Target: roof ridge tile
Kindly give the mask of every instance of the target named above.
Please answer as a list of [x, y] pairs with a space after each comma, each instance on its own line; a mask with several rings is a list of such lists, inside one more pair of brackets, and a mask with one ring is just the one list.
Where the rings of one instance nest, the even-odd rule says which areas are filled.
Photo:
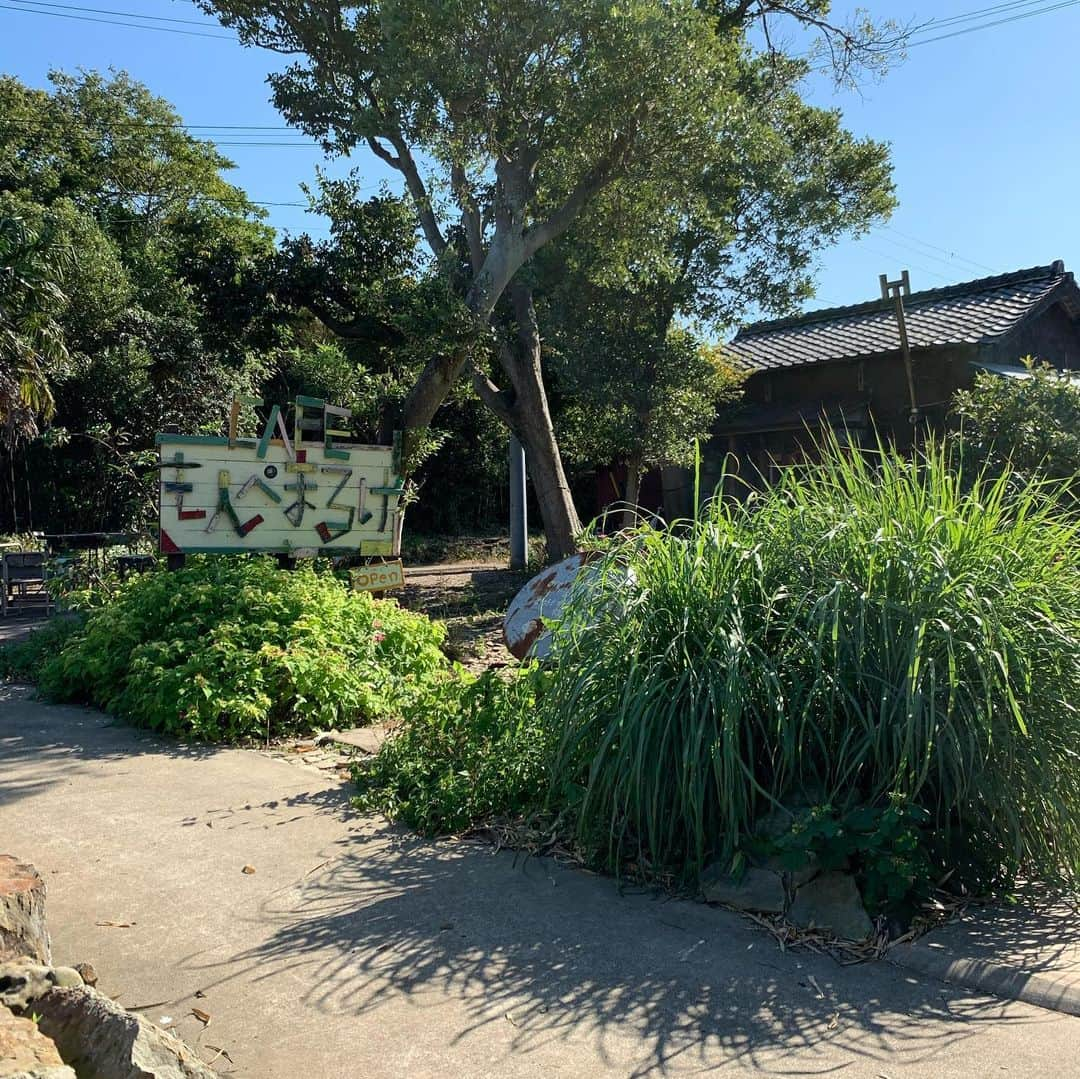
[[[1072, 278], [1072, 273], [1065, 271], [1063, 260], [1055, 260], [1052, 264], [1032, 267], [915, 292], [904, 298], [906, 308], [937, 301], [970, 295], [974, 296], [997, 289], [1030, 281]], [[863, 314], [871, 314], [891, 309], [889, 301], [880, 298], [855, 304], [821, 309], [797, 315], [751, 323], [739, 330], [732, 343], [779, 330], [807, 326], [820, 322], [832, 322]]]

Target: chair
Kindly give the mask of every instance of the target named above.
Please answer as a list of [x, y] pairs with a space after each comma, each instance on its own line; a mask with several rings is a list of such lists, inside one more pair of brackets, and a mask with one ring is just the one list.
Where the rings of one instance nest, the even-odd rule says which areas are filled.
[[41, 552], [18, 551], [3, 554], [0, 569], [0, 616], [6, 617], [9, 613], [15, 613], [43, 603], [45, 614], [49, 614], [55, 605], [46, 587], [46, 572], [45, 555]]

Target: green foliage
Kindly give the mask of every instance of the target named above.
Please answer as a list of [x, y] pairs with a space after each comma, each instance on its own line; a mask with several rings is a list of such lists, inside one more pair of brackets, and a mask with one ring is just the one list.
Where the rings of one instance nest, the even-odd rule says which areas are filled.
[[58, 320], [69, 300], [61, 287], [64, 266], [70, 260], [70, 251], [45, 233], [37, 233], [24, 222], [13, 199], [0, 192], [0, 441], [10, 448], [17, 438], [35, 435], [38, 417], [50, 419], [55, 407], [49, 382], [62, 368], [69, 355]]
[[[839, 112], [812, 108], [800, 96], [813, 62], [773, 48], [785, 24], [823, 39], [842, 80], [861, 59], [884, 61], [896, 39], [861, 17], [845, 28], [832, 23], [824, 0], [723, 4], [684, 0], [584, 0], [555, 4], [528, 0], [386, 0], [342, 4], [331, 27], [320, 8], [272, 0], [196, 0], [248, 43], [290, 54], [296, 62], [269, 77], [276, 104], [287, 120], [344, 155], [364, 146], [400, 175], [435, 273], [446, 287], [439, 318], [462, 314], [460, 339], [431, 350], [431, 362], [412, 370], [406, 412], [408, 427], [425, 427], [464, 371], [475, 371], [474, 385], [488, 407], [525, 440], [542, 501], [552, 551], [571, 548], [578, 524], [547, 415], [549, 410], [538, 351], [545, 335], [534, 323], [534, 297], [566, 323], [574, 323], [581, 280], [595, 279], [610, 290], [608, 311], [619, 311], [659, 290], [664, 311], [643, 350], [576, 348], [565, 390], [580, 406], [564, 426], [582, 439], [595, 425], [616, 436], [631, 419], [639, 458], [681, 457], [707, 420], [710, 376], [699, 393], [683, 378], [685, 360], [700, 374], [705, 356], [674, 328], [686, 321], [731, 322], [753, 301], [767, 308], [792, 305], [808, 293], [815, 251], [844, 232], [859, 232], [893, 205], [887, 147], [844, 131]], [[555, 289], [539, 263], [545, 251], [584, 228], [600, 257]], [[608, 461], [622, 450], [610, 444], [580, 453]], [[641, 352], [657, 375], [640, 380]], [[358, 307], [347, 287], [332, 299]], [[340, 312], [319, 313], [330, 327], [341, 321]], [[617, 395], [606, 412], [604, 378]], [[612, 378], [594, 369], [622, 365]], [[348, 220], [340, 202], [331, 218]]]
[[929, 895], [932, 881], [928, 848], [931, 844], [924, 831], [930, 815], [924, 808], [904, 804], [895, 799], [885, 806], [860, 806], [839, 814], [832, 806], [818, 806], [805, 810], [796, 816], [789, 831], [772, 842], [753, 841], [747, 847], [765, 856], [775, 856], [784, 868], [795, 872], [813, 864], [824, 870], [850, 870], [855, 874], [864, 903], [872, 915], [883, 912], [914, 913], [917, 903]]
[[276, 736], [334, 726], [349, 726], [393, 715], [409, 705], [447, 665], [440, 649], [443, 627], [364, 592], [353, 593], [334, 575], [307, 565], [293, 572], [282, 571], [270, 559], [196, 558], [182, 571], [147, 573], [124, 582], [106, 603], [89, 611], [84, 628], [43, 668], [39, 685], [51, 699], [87, 701], [137, 724], [178, 736], [217, 741]]
[[222, 176], [232, 164], [209, 144], [188, 134], [173, 107], [124, 74], [52, 74], [49, 93], [29, 88], [12, 77], [0, 77], [0, 217], [18, 220], [39, 242], [37, 301], [25, 309], [36, 313], [32, 350], [41, 404], [56, 406], [46, 437], [20, 446], [0, 470], [9, 488], [0, 498], [0, 527], [23, 527], [28, 519], [54, 532], [139, 526], [154, 514], [155, 479], [144, 467], [156, 432], [170, 425], [192, 432], [216, 433], [226, 413], [231, 392], [253, 393], [264, 372], [260, 354], [281, 342], [283, 318], [268, 289], [266, 266], [273, 254], [272, 232], [258, 220], [262, 213]]
[[43, 626], [37, 629], [27, 639], [0, 646], [0, 680], [34, 683], [40, 680], [42, 670], [47, 661], [59, 653], [71, 638], [81, 630], [81, 623], [76, 619], [65, 617], [55, 617]]
[[1027, 356], [1022, 362], [1030, 374], [1030, 379], [1011, 378], [985, 372], [977, 373], [972, 389], [956, 394], [953, 411], [960, 421], [959, 436], [965, 459], [976, 467], [986, 467], [997, 473], [1008, 467], [1020, 479], [1041, 476], [1073, 484], [1080, 473], [1080, 383]]
[[547, 780], [548, 736], [536, 720], [536, 705], [547, 679], [537, 668], [514, 671], [508, 678], [490, 670], [478, 678], [460, 670], [434, 683], [406, 709], [403, 722], [382, 747], [373, 761], [357, 766], [355, 776], [361, 792], [356, 801], [361, 809], [383, 812], [426, 834], [449, 834], [501, 817], [526, 815], [542, 802]]
[[576, 805], [578, 830], [588, 839], [605, 838], [610, 865], [631, 858], [693, 874], [710, 858], [730, 861], [774, 804], [806, 804], [809, 790], [842, 815], [861, 807], [881, 811], [894, 801], [927, 813], [935, 870], [958, 866], [965, 884], [981, 887], [1009, 879], [1022, 869], [1045, 879], [1080, 878], [1080, 622], [1080, 546], [1076, 528], [1047, 489], [954, 472], [945, 450], [933, 445], [915, 462], [890, 451], [851, 455], [834, 442], [822, 448], [823, 463], [786, 471], [778, 485], [744, 503], [714, 501], [696, 522], [638, 534], [611, 549], [600, 563], [604, 586], [578, 597], [564, 625], [550, 692], [541, 701], [544, 725], [561, 733], [553, 767], [553, 799]]
[[719, 351], [684, 329], [649, 326], [651, 320], [641, 318], [641, 310], [632, 303], [622, 306], [620, 314], [602, 308], [602, 324], [585, 327], [584, 335], [563, 343], [555, 365], [564, 403], [559, 418], [560, 443], [568, 459], [596, 466], [628, 461], [636, 475], [653, 467], [692, 464], [694, 440], [708, 437], [719, 405], [737, 397], [742, 378], [734, 369], [724, 364]]

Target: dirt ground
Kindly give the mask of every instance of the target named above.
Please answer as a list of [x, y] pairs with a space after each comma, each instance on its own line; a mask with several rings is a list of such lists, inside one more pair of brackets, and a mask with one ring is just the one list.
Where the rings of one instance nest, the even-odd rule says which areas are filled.
[[517, 592], [529, 578], [529, 574], [511, 571], [498, 562], [462, 562], [406, 568], [406, 585], [392, 594], [402, 606], [446, 622], [448, 630], [447, 652], [473, 672], [517, 664], [503, 642], [502, 625], [506, 608]]

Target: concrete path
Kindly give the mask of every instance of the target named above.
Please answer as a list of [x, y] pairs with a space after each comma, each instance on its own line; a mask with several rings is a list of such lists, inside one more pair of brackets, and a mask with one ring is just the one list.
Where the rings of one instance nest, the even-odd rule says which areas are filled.
[[1009, 908], [973, 908], [962, 916], [914, 942], [891, 949], [889, 958], [898, 965], [972, 989], [1080, 1016], [1080, 913], [1075, 905], [1062, 902], [1055, 906], [1028, 901]]
[[[324, 772], [250, 751], [185, 748], [147, 738], [88, 710], [50, 707], [27, 700], [27, 691], [0, 687], [0, 849], [33, 861], [47, 879], [55, 956], [60, 962], [93, 961], [105, 991], [178, 1029], [210, 1059], [222, 1048], [222, 1073], [256, 1079], [422, 1077], [643, 1076], [703, 1073], [867, 1077], [1074, 1077], [1080, 1019], [973, 994], [883, 963], [845, 968], [822, 956], [778, 952], [771, 940], [734, 914], [643, 894], [621, 894], [610, 880], [460, 842], [429, 843], [348, 810], [346, 793]], [[193, 1006], [212, 1016], [206, 1029], [191, 1013]]]

